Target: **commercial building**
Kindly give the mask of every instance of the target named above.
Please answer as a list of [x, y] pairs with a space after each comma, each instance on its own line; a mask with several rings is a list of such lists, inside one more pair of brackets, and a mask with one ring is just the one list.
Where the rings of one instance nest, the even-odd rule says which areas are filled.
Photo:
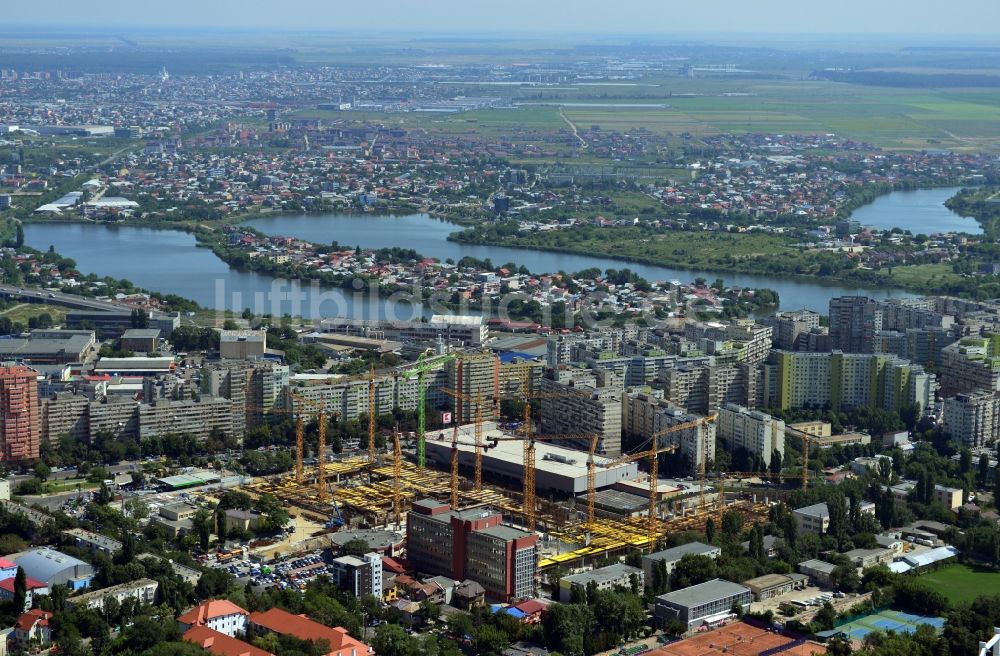
[[639, 588], [634, 593], [641, 595], [644, 588], [644, 574], [642, 569], [618, 563], [610, 565], [587, 572], [566, 576], [559, 579], [559, 601], [565, 603], [571, 601], [574, 589], [585, 598], [587, 591], [592, 584], [598, 591], [612, 590], [620, 587], [631, 591], [633, 579]]
[[102, 610], [111, 599], [120, 604], [128, 599], [132, 599], [142, 605], [151, 604], [155, 602], [159, 584], [156, 580], [145, 578], [135, 580], [71, 597], [66, 600], [66, 604], [71, 607], [88, 608]]
[[488, 338], [488, 326], [483, 316], [433, 315], [429, 321], [359, 320], [361, 319], [331, 318], [322, 320], [319, 327], [322, 331], [361, 336], [376, 339], [389, 339], [409, 343], [435, 343], [439, 341], [449, 344], [457, 344], [469, 348], [477, 348], [485, 344]]
[[857, 568], [866, 568], [878, 565], [891, 563], [896, 555], [894, 550], [885, 548], [881, 548], [865, 549], [860, 548], [847, 551], [843, 555], [851, 561]]
[[646, 583], [653, 581], [653, 570], [658, 566], [665, 568], [665, 573], [669, 576], [678, 562], [686, 555], [703, 555], [716, 560], [721, 553], [720, 547], [699, 542], [691, 542], [647, 555], [642, 556], [642, 567]]
[[0, 462], [15, 462], [39, 458], [41, 428], [37, 387], [37, 373], [27, 367], [15, 365], [0, 367]]
[[29, 364], [71, 364], [87, 362], [96, 352], [96, 338], [93, 330], [55, 330], [32, 330], [26, 338], [14, 338], [0, 340], [0, 360], [21, 362]]
[[728, 404], [719, 410], [717, 421], [717, 435], [727, 442], [730, 449], [742, 448], [751, 453], [762, 457], [765, 462], [769, 462], [772, 454], [776, 452], [784, 457], [784, 447], [785, 422], [763, 412], [751, 410], [734, 404]]
[[224, 359], [247, 360], [264, 357], [266, 350], [266, 344], [267, 330], [221, 330], [220, 335], [220, 357]]
[[[551, 494], [561, 496], [574, 496], [587, 492], [587, 452], [564, 447], [540, 439], [535, 446], [536, 487], [539, 494]], [[523, 482], [523, 446], [519, 440], [500, 439], [482, 454], [483, 476], [515, 486]], [[596, 488], [603, 489], [622, 481], [633, 480], [638, 477], [638, 463], [632, 462], [609, 466], [612, 459], [596, 455]], [[452, 430], [428, 433], [426, 444], [426, 456], [429, 461], [450, 467], [452, 448]], [[460, 467], [473, 469], [475, 458], [475, 425], [464, 425], [459, 428], [459, 442], [457, 446]], [[503, 438], [512, 436], [496, 429], [495, 423], [490, 422], [483, 425], [482, 439], [489, 444], [492, 437]]]
[[132, 357], [112, 358], [100, 358], [94, 368], [94, 375], [127, 376], [135, 376], [139, 377], [154, 376], [170, 373], [175, 369], [174, 359], [170, 357], [157, 357], [136, 356]]
[[250, 614], [250, 622], [258, 631], [293, 636], [301, 640], [313, 641], [326, 640], [331, 649], [324, 656], [367, 656], [373, 652], [369, 646], [351, 637], [343, 627], [328, 627], [303, 616], [293, 614], [277, 608]]
[[143, 353], [152, 353], [159, 350], [158, 343], [161, 332], [158, 328], [134, 328], [124, 331], [120, 339], [120, 346], [122, 350]]
[[372, 595], [381, 599], [383, 591], [382, 556], [375, 552], [371, 552], [359, 557], [348, 555], [338, 557], [333, 560], [334, 569], [332, 577], [337, 586], [352, 593], [357, 597]]
[[449, 505], [429, 500], [414, 502], [407, 519], [407, 536], [408, 558], [418, 572], [434, 575], [446, 575], [457, 581], [469, 579], [481, 584], [492, 597], [505, 600], [528, 598], [534, 594], [534, 580], [538, 557], [538, 535], [500, 524], [502, 517], [498, 511], [486, 508], [475, 508], [464, 510], [452, 510]]
[[[66, 319], [67, 327], [76, 330], [87, 328], [96, 330], [99, 336], [106, 339], [116, 338], [133, 327], [134, 318], [130, 310], [117, 310], [81, 309], [68, 311]], [[163, 335], [168, 335], [181, 324], [179, 314], [170, 315], [154, 311], [149, 314], [149, 327], [159, 329]]]
[[50, 588], [54, 585], [65, 585], [72, 591], [88, 587], [95, 573], [94, 568], [88, 563], [58, 551], [46, 547], [42, 547], [6, 556], [24, 570], [26, 575], [44, 583]]
[[225, 599], [212, 599], [199, 604], [177, 618], [180, 631], [184, 633], [194, 627], [205, 627], [231, 637], [245, 633], [250, 613], [237, 605]]
[[807, 586], [808, 577], [801, 574], [768, 574], [742, 582], [743, 585], [750, 589], [753, 594], [754, 601], [762, 601], [794, 591], [803, 589]]
[[656, 597], [653, 617], [663, 625], [674, 618], [683, 623], [689, 630], [702, 626], [709, 626], [732, 616], [734, 604], [746, 609], [752, 601], [752, 593], [749, 588], [721, 579], [716, 579]]
[[1000, 435], [1000, 395], [992, 389], [959, 394], [945, 399], [943, 406], [943, 429], [946, 435], [960, 441], [970, 448], [982, 447], [994, 443]]

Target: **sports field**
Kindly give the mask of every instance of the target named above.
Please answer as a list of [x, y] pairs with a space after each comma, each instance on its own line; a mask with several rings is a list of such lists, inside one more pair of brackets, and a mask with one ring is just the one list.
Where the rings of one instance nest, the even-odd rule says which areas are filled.
[[821, 635], [832, 634], [846, 634], [850, 640], [863, 640], [868, 634], [878, 630], [885, 631], [893, 631], [897, 633], [914, 633], [921, 624], [929, 625], [940, 631], [943, 627], [945, 622], [944, 618], [924, 616], [891, 610], [884, 610], [836, 627], [832, 632], [822, 632]]
[[953, 564], [927, 573], [920, 576], [920, 580], [942, 593], [953, 603], [969, 602], [982, 595], [997, 593], [1000, 589], [1000, 573], [986, 570], [978, 570], [963, 564]]

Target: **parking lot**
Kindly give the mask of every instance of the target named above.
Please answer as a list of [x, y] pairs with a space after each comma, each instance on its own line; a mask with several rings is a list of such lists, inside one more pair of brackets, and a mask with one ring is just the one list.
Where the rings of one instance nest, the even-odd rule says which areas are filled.
[[324, 560], [320, 551], [263, 564], [249, 559], [238, 560], [223, 564], [215, 564], [214, 566], [227, 572], [234, 576], [240, 585], [248, 584], [260, 590], [272, 588], [303, 590], [308, 582], [321, 575], [332, 575], [334, 569], [332, 564]]

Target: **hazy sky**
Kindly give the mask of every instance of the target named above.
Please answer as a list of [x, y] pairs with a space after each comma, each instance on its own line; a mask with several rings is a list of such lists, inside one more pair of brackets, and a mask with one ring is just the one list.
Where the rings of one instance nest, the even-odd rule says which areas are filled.
[[787, 33], [988, 35], [1000, 33], [1000, 0], [698, 0], [165, 0], [46, 0], [42, 2], [3, 2], [3, 23], [7, 25], [52, 23], [91, 27], [142, 26], [310, 29], [393, 31], [558, 32], [615, 33]]

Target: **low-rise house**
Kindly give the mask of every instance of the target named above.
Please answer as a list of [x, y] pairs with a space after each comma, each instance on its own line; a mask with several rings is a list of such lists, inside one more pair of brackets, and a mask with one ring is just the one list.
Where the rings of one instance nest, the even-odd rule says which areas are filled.
[[32, 609], [22, 614], [15, 623], [13, 635], [15, 641], [21, 648], [26, 648], [31, 645], [48, 645], [51, 641], [51, 627], [50, 623], [53, 613], [39, 609]]
[[[30, 577], [26, 577], [26, 590], [24, 608], [23, 610], [29, 610], [33, 605], [33, 600], [35, 595], [48, 595], [50, 591], [48, 586], [43, 582], [37, 580]], [[15, 598], [15, 577], [0, 580], [0, 600], [11, 601]]]
[[892, 562], [895, 556], [895, 552], [891, 549], [883, 548], [877, 548], [873, 549], [853, 549], [842, 554], [849, 559], [856, 567], [863, 568], [871, 567], [881, 564], [887, 564]]
[[457, 585], [453, 594], [453, 604], [458, 607], [467, 610], [471, 610], [472, 608], [485, 605], [485, 590], [482, 585], [474, 581], [466, 580]]

